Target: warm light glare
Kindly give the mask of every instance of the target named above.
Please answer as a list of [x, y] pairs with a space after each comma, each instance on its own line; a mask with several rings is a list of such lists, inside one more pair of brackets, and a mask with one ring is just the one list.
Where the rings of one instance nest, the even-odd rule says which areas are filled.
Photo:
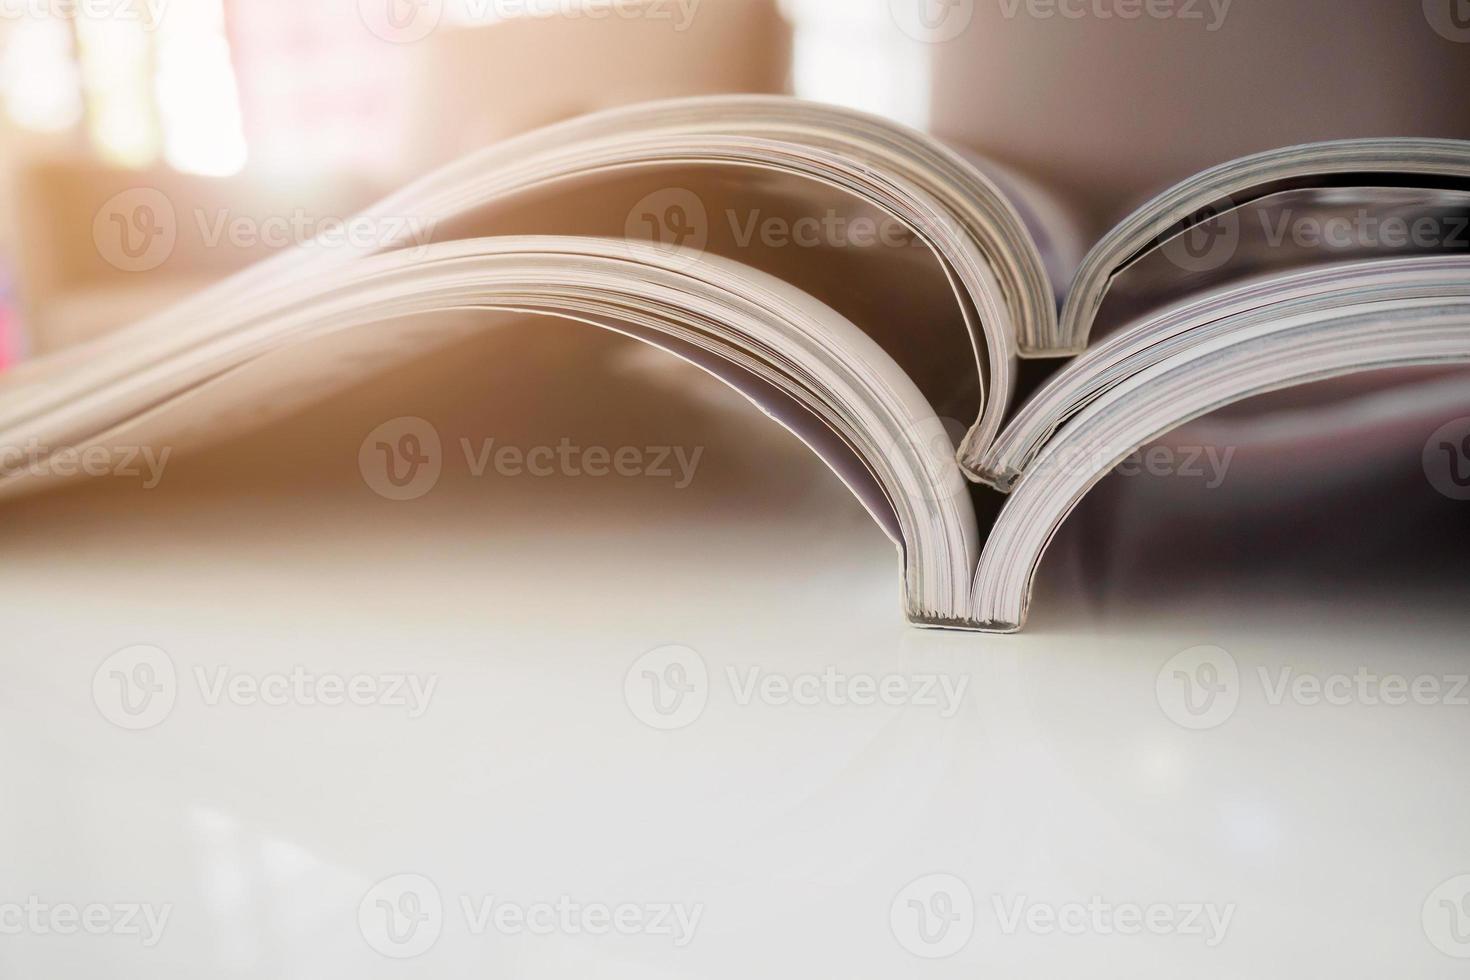
[[793, 26], [792, 82], [796, 96], [876, 113], [923, 129], [927, 125], [929, 113], [929, 47], [911, 41], [894, 28], [885, 0], [852, 0], [840, 4], [821, 0], [782, 0], [782, 9]]
[[63, 131], [77, 124], [82, 114], [80, 83], [71, 48], [71, 33], [62, 21], [51, 19], [33, 19], [14, 24], [0, 53], [0, 91], [3, 95], [6, 112], [18, 125], [41, 132]]
[[302, 0], [253, 0], [229, 4], [229, 36], [253, 171], [296, 176], [382, 167], [387, 148], [381, 134], [396, 132], [405, 92], [398, 69], [411, 53], [383, 43], [366, 29], [343, 30], [342, 5]]
[[142, 22], [128, 20], [80, 17], [75, 20], [83, 80], [89, 112], [89, 130], [99, 153], [106, 161], [125, 166], [140, 167], [149, 165], [156, 159], [158, 151], [157, 130], [150, 89], [152, 71], [148, 30]]
[[220, 176], [236, 173], [245, 166], [247, 154], [236, 83], [220, 0], [174, 0], [156, 33], [157, 72], [156, 89], [166, 160], [175, 168], [188, 172]]

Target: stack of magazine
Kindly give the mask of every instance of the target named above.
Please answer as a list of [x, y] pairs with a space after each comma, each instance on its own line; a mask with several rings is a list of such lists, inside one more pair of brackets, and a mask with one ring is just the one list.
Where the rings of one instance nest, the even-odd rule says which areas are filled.
[[[426, 177], [358, 217], [403, 232], [366, 243], [292, 248], [157, 315], [85, 345], [25, 363], [0, 379], [0, 446], [85, 454], [91, 447], [204, 444], [262, 423], [500, 320], [553, 315], [621, 333], [685, 359], [736, 389], [823, 459], [899, 546], [905, 614], [918, 625], [1005, 631], [1023, 626], [1036, 567], [1054, 534], [1085, 493], [1139, 447], [1202, 415], [1262, 393], [1348, 376], [1424, 385], [1424, 398], [1470, 395], [1454, 366], [1470, 360], [1470, 143], [1425, 139], [1369, 139], [1290, 147], [1220, 164], [1151, 198], [1087, 249], [1066, 209], [1022, 176], [894, 123], [849, 110], [779, 97], [715, 97], [646, 104], [572, 120], [486, 149]], [[70, 475], [33, 465], [0, 470], [0, 493], [17, 494], [47, 487]], [[1434, 385], [1399, 370], [1437, 366], [1447, 370]]]

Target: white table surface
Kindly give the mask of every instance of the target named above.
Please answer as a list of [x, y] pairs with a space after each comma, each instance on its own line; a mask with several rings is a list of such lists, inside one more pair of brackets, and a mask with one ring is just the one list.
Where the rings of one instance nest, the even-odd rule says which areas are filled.
[[[1470, 690], [1426, 704], [1371, 703], [1380, 686], [1338, 705], [1272, 695], [1283, 669], [1317, 678], [1366, 672], [1445, 680], [1467, 673], [1465, 589], [1451, 582], [1374, 599], [1359, 576], [1221, 570], [1134, 576], [1122, 560], [1102, 583], [1064, 557], [1090, 540], [1070, 527], [1046, 567], [1031, 631], [1008, 637], [911, 630], [900, 621], [895, 551], [829, 474], [750, 410], [708, 386], [664, 392], [636, 353], [614, 349], [618, 370], [599, 371], [569, 343], [379, 384], [308, 417], [175, 467], [156, 491], [100, 484], [6, 507], [0, 526], [6, 621], [0, 694], [0, 977], [512, 977], [1457, 977], [1466, 970], [1470, 849], [1465, 772]], [[472, 478], [449, 461], [435, 491], [411, 503], [382, 500], [357, 477], [357, 443], [377, 422], [408, 413], [431, 419], [445, 438], [493, 436], [517, 445], [696, 443], [706, 448], [698, 478], [682, 492], [658, 481]], [[318, 679], [417, 675], [437, 685], [417, 718], [403, 705], [262, 704], [208, 694], [211, 678], [289, 674], [297, 667]], [[752, 670], [788, 678], [830, 670], [847, 679], [965, 685], [953, 705], [794, 704], [740, 694]], [[166, 653], [177, 688], [172, 708], [137, 731], [119, 725], [109, 657], [140, 644]], [[706, 671], [703, 711], [670, 731], [650, 727], [640, 657], [669, 644]], [[1190, 716], [1176, 672], [1209, 679], [1175, 655], [1203, 644], [1215, 666], [1239, 671], [1210, 713]], [[64, 935], [66, 909], [99, 904], [169, 910], [159, 941], [129, 932], [111, 907], [93, 934]], [[575, 907], [541, 936], [475, 921], [484, 902]], [[441, 899], [405, 945], [383, 928], [408, 884]], [[590, 935], [597, 912], [630, 903], [649, 919], [637, 935]], [[661, 907], [699, 914], [692, 938], [652, 923]], [[40, 922], [12, 928], [27, 905], [47, 908]], [[1128, 927], [1133, 909], [1169, 934]]]

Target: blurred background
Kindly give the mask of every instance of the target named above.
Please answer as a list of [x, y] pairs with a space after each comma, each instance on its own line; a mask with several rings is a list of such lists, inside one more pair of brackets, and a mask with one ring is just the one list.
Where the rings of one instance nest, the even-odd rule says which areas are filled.
[[185, 226], [166, 263], [122, 270], [99, 254], [92, 225], [104, 203], [133, 187], [157, 188], [184, 213], [321, 220], [340, 217], [471, 149], [559, 119], [647, 99], [725, 92], [788, 92], [880, 113], [973, 147], [1061, 192], [1094, 233], [1160, 185], [1237, 154], [1293, 142], [1357, 135], [1469, 135], [1470, 47], [1456, 27], [1454, 0], [1388, 4], [1372, 0], [1166, 2], [1170, 16], [1120, 20], [1075, 0], [544, 0], [6, 0], [0, 4], [0, 364], [67, 346], [135, 319], [280, 247], [263, 242], [210, 244], [208, 229]]

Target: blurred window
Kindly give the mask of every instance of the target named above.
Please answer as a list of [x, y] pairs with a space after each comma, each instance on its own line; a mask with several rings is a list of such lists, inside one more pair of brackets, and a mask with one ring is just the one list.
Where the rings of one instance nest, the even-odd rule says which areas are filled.
[[64, 131], [77, 125], [83, 119], [79, 72], [74, 55], [72, 33], [64, 22], [49, 18], [15, 22], [0, 40], [0, 86], [6, 114], [22, 127], [40, 132]]
[[372, 169], [386, 149], [380, 135], [394, 130], [391, 113], [402, 90], [392, 69], [403, 52], [375, 38], [342, 4], [312, 0], [239, 0], [226, 6], [229, 35], [239, 73], [240, 96], [253, 163], [273, 171], [318, 172], [345, 169]]
[[800, 97], [872, 112], [921, 128], [927, 127], [929, 114], [930, 47], [904, 35], [894, 21], [891, 0], [781, 0], [782, 9], [793, 26], [793, 90]]
[[226, 33], [222, 0], [173, 0], [166, 15], [157, 27], [153, 79], [167, 163], [182, 171], [213, 175], [228, 175], [244, 168], [247, 152], [230, 46]]
[[82, 126], [96, 155], [110, 164], [144, 168], [163, 160], [180, 171], [213, 175], [233, 174], [243, 168], [247, 153], [233, 63], [222, 0], [171, 0], [161, 3], [135, 1], [110, 4], [28, 3], [16, 8], [20, 13], [0, 25], [0, 90], [6, 115], [21, 127], [40, 132], [61, 132]]

